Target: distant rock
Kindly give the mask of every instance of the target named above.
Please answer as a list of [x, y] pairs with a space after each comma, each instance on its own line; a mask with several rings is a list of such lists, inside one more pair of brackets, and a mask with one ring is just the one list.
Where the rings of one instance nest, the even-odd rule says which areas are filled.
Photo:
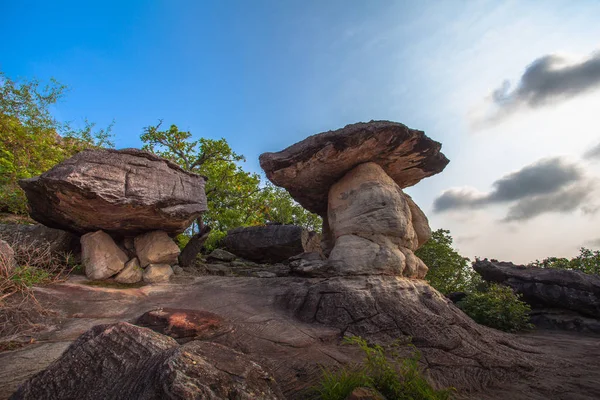
[[135, 251], [140, 263], [140, 266], [144, 268], [150, 264], [166, 264], [173, 265], [177, 264], [179, 254], [180, 250], [177, 244], [170, 238], [166, 232], [162, 231], [151, 231], [135, 237], [134, 242]]
[[237, 259], [237, 256], [225, 250], [221, 249], [214, 249], [206, 258], [208, 262], [215, 261], [220, 261], [229, 262], [233, 261]]
[[82, 257], [82, 261], [85, 268], [85, 272], [87, 277], [92, 280], [100, 280], [108, 278], [120, 272], [125, 267], [125, 263], [129, 260], [128, 256], [120, 249], [109, 235], [101, 230], [93, 233], [87, 233], [81, 237]]
[[247, 356], [228, 347], [215, 343], [195, 341], [181, 346], [173, 339], [148, 329], [121, 322], [116, 324], [95, 326], [70, 345], [63, 355], [46, 369], [29, 379], [11, 396], [11, 400], [32, 399], [99, 399], [129, 400], [134, 399], [220, 399], [261, 400], [284, 399], [281, 391], [270, 373]]
[[158, 283], [169, 282], [170, 278], [174, 273], [172, 267], [168, 264], [149, 264], [145, 269], [143, 273], [143, 278], [144, 282], [149, 283]]
[[293, 256], [309, 251], [313, 251], [315, 243], [314, 236], [310, 235], [309, 231], [301, 227], [293, 225], [267, 225], [265, 226], [257, 226], [237, 228], [229, 231], [227, 235], [223, 240], [226, 249], [232, 253], [242, 258], [261, 263], [275, 263], [283, 261]]
[[205, 178], [185, 171], [174, 163], [147, 152], [135, 149], [114, 150], [110, 149], [84, 150], [39, 176], [19, 182], [28, 197], [31, 218], [47, 226], [71, 231], [80, 234], [100, 230], [124, 236], [133, 235], [152, 230], [161, 230], [173, 234], [183, 232], [207, 207], [204, 190]]

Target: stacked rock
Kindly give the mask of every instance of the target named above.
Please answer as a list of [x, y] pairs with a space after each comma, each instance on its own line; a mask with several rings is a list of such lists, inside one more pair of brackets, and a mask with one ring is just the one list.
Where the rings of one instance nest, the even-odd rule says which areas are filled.
[[[118, 282], [133, 283], [142, 280], [149, 282], [166, 281], [173, 274], [172, 265], [176, 264], [180, 249], [170, 237], [182, 232], [207, 209], [204, 177], [185, 171], [175, 164], [150, 153], [135, 149], [113, 150], [84, 150], [38, 177], [19, 181], [28, 198], [31, 217], [46, 226], [70, 231], [81, 235], [82, 257], [87, 276], [91, 279], [104, 279], [114, 276]], [[118, 237], [120, 246], [113, 239]]]
[[277, 153], [265, 153], [260, 156], [260, 163], [267, 176], [273, 183], [286, 189], [292, 197], [308, 210], [318, 214], [323, 218], [323, 250], [328, 256], [328, 273], [335, 276], [376, 274], [423, 278], [428, 270], [426, 266], [413, 252], [426, 242], [431, 234], [427, 218], [420, 209], [402, 189], [415, 184], [424, 178], [441, 172], [450, 161], [440, 152], [441, 144], [430, 139], [422, 131], [412, 130], [401, 124], [387, 121], [372, 121], [368, 123], [357, 123], [338, 130], [314, 135]]

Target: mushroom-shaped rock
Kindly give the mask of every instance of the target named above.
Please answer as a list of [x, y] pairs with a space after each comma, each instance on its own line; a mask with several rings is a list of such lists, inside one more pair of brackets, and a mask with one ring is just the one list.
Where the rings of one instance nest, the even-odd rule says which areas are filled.
[[428, 240], [431, 234], [426, 216], [408, 195], [404, 194], [401, 189], [415, 184], [422, 179], [442, 171], [449, 161], [440, 151], [441, 145], [425, 136], [423, 132], [410, 129], [401, 124], [387, 121], [373, 121], [369, 123], [357, 123], [336, 131], [331, 131], [312, 136], [278, 153], [266, 153], [260, 156], [261, 165], [272, 182], [287, 189], [298, 202], [310, 211], [320, 214], [323, 218], [324, 253], [329, 255], [330, 271], [335, 275], [381, 274], [423, 278], [428, 268], [413, 252]]
[[441, 172], [450, 161], [440, 152], [441, 144], [429, 138], [421, 131], [411, 129], [402, 124], [388, 121], [372, 121], [368, 123], [356, 123], [334, 131], [325, 132], [311, 136], [277, 153], [263, 153], [260, 157], [260, 164], [271, 182], [286, 189], [296, 201], [309, 211], [325, 216], [327, 212], [328, 196], [330, 187], [356, 166], [368, 162], [376, 163], [402, 188], [412, 186], [424, 178]]
[[207, 210], [206, 196], [204, 191], [205, 179], [201, 176], [185, 171], [172, 162], [147, 152], [135, 149], [113, 150], [109, 148], [83, 151], [37, 177], [19, 181], [27, 196], [32, 218], [47, 226], [79, 233], [101, 230], [114, 234], [129, 236], [152, 230], [161, 230], [172, 234], [182, 232], [203, 212]]

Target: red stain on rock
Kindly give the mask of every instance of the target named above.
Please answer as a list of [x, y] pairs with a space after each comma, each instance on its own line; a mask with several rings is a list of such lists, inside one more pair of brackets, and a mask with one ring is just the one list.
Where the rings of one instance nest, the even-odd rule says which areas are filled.
[[146, 312], [136, 320], [136, 325], [149, 328], [159, 333], [167, 335], [177, 339], [185, 338], [206, 339], [219, 335], [229, 330], [222, 317], [216, 314], [206, 311], [185, 309], [163, 308]]

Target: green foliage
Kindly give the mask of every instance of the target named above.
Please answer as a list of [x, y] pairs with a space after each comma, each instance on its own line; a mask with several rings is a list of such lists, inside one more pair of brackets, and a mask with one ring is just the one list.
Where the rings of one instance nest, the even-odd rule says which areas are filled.
[[85, 148], [113, 145], [110, 141], [110, 126], [106, 129], [94, 132], [94, 125], [86, 121], [86, 126], [81, 130], [74, 129], [67, 123], [58, 122], [51, 114], [49, 108], [63, 97], [66, 87], [53, 80], [44, 87], [36, 80], [17, 83], [0, 72], [0, 211], [22, 214], [26, 214], [26, 200], [23, 192], [18, 185], [18, 180], [32, 177], [41, 174], [59, 162]]
[[176, 125], [172, 125], [167, 129], [161, 130], [162, 120], [158, 125], [146, 127], [140, 138], [144, 144], [143, 149], [173, 161], [185, 170], [205, 176], [207, 180], [205, 188], [209, 210], [204, 214], [200, 223], [209, 225], [212, 229], [209, 237], [205, 243], [205, 249], [215, 248], [227, 231], [236, 227], [258, 225], [268, 222], [295, 223], [311, 228], [321, 224], [317, 217], [309, 213], [294, 202], [286, 191], [271, 185], [261, 188], [259, 175], [244, 171], [239, 163], [245, 161], [244, 157], [234, 152], [224, 138], [217, 140], [202, 138], [194, 141], [189, 131], [180, 131]]
[[493, 328], [509, 332], [515, 332], [532, 328], [529, 319], [530, 306], [521, 300], [521, 296], [515, 294], [511, 288], [502, 285], [494, 284], [489, 284], [485, 291], [475, 291], [468, 294], [466, 298], [458, 303], [459, 307], [476, 322]]
[[435, 390], [424, 377], [422, 369], [418, 364], [422, 354], [413, 346], [412, 356], [405, 358], [401, 358], [397, 351], [398, 345], [390, 347], [386, 353], [386, 349], [379, 345], [369, 346], [365, 340], [359, 337], [351, 337], [346, 342], [358, 345], [365, 355], [363, 366], [354, 366], [343, 368], [333, 372], [324, 369], [322, 379], [316, 389], [321, 399], [334, 400], [344, 400], [356, 387], [370, 387], [375, 389], [389, 400], [439, 400], [451, 398], [452, 389]]
[[594, 251], [584, 247], [580, 247], [580, 254], [576, 257], [570, 260], [566, 258], [548, 257], [541, 261], [537, 260], [529, 265], [544, 268], [550, 268], [574, 270], [590, 274], [596, 274], [600, 275], [600, 251], [596, 250]]
[[11, 280], [17, 284], [22, 285], [29, 287], [34, 285], [47, 283], [52, 281], [52, 276], [47, 270], [31, 266], [25, 265], [16, 268], [11, 277]]
[[178, 234], [174, 239], [181, 251], [182, 250], [183, 250], [191, 238], [190, 236], [184, 233], [180, 234]]
[[449, 230], [439, 229], [432, 233], [432, 238], [414, 253], [428, 266], [429, 270], [426, 276], [427, 281], [435, 288], [444, 294], [448, 294], [454, 292], [467, 292], [473, 289], [480, 281], [479, 275], [475, 273], [471, 267], [469, 258], [461, 256], [452, 246], [453, 241]]

